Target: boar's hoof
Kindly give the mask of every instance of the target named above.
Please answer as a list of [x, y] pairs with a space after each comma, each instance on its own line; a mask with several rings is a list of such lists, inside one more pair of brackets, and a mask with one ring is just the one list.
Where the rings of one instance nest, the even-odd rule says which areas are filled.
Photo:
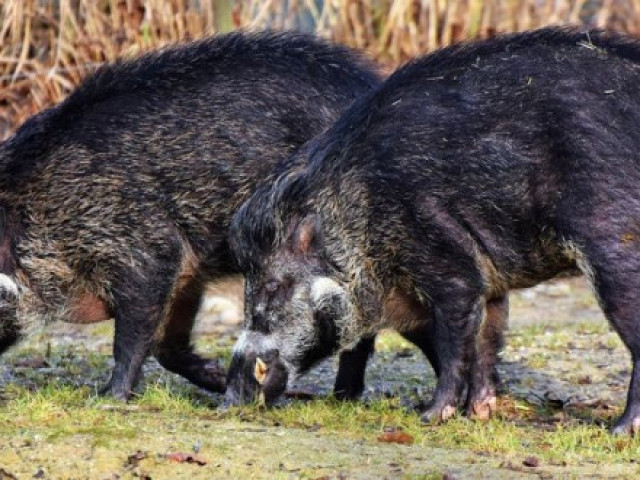
[[624, 416], [617, 421], [611, 432], [614, 435], [630, 435], [635, 436], [640, 433], [640, 416], [636, 417], [631, 420]]
[[362, 395], [362, 390], [356, 389], [341, 389], [333, 391], [333, 395], [338, 401], [345, 402], [357, 402]]
[[203, 365], [203, 375], [202, 382], [205, 389], [214, 393], [224, 393], [226, 389], [226, 372], [223, 366], [221, 366], [217, 361], [210, 361]]
[[441, 416], [440, 420], [443, 422], [454, 416], [456, 412], [456, 408], [454, 406], [448, 405], [443, 408], [441, 412]]
[[481, 400], [474, 401], [471, 405], [468, 411], [468, 417], [472, 419], [477, 420], [485, 421], [490, 419], [492, 415], [496, 412], [497, 408], [497, 399], [495, 395], [491, 395], [486, 397]]
[[446, 405], [441, 407], [434, 405], [423, 412], [421, 416], [421, 422], [427, 424], [435, 424], [444, 422], [453, 416], [456, 412], [456, 407], [452, 405]]
[[132, 394], [131, 392], [125, 389], [121, 388], [116, 388], [112, 382], [110, 381], [98, 390], [98, 394], [102, 396], [109, 396], [116, 400], [124, 402], [128, 401]]

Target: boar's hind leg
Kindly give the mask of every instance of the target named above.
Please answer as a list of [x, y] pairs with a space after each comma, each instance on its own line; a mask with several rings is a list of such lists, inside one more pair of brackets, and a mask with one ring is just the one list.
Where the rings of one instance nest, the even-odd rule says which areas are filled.
[[374, 350], [375, 336], [362, 338], [352, 350], [345, 351], [340, 354], [338, 371], [334, 387], [334, 395], [337, 399], [346, 401], [359, 399], [364, 389], [364, 382], [366, 365]]
[[475, 357], [469, 377], [470, 383], [467, 404], [465, 410], [470, 417], [482, 420], [489, 418], [496, 411], [497, 391], [499, 377], [496, 368], [500, 351], [504, 345], [504, 338], [503, 334], [507, 327], [508, 313], [508, 295], [488, 300], [486, 306], [486, 314], [477, 337]]
[[[633, 365], [632, 374], [627, 397], [627, 403], [624, 413], [611, 430], [616, 434], [640, 434], [640, 260], [639, 246], [640, 236], [634, 242], [635, 235], [624, 233], [617, 235], [609, 229], [605, 238], [598, 239], [597, 244], [586, 242], [586, 246], [576, 249], [578, 265], [592, 282], [605, 315], [630, 351]], [[633, 225], [630, 220], [626, 225]]]
[[223, 392], [225, 388], [225, 372], [217, 362], [205, 359], [194, 353], [191, 341], [191, 332], [194, 324], [195, 318], [200, 306], [203, 288], [201, 282], [193, 280], [178, 292], [173, 301], [167, 316], [164, 327], [154, 353], [160, 364], [168, 370], [178, 374], [200, 387], [213, 392]]

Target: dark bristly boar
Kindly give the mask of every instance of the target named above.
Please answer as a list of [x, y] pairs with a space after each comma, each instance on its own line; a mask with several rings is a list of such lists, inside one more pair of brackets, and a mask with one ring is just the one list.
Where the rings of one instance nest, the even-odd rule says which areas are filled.
[[[445, 48], [400, 68], [379, 88], [359, 100], [327, 131], [301, 149], [298, 160], [310, 162], [304, 171], [286, 172], [270, 187], [262, 187], [237, 213], [231, 229], [231, 245], [246, 275], [246, 326], [235, 350], [233, 364], [257, 357], [267, 365], [262, 384], [268, 386], [267, 401], [285, 388], [276, 384], [303, 372], [319, 359], [387, 326], [430, 340], [439, 377], [434, 397], [422, 417], [425, 421], [446, 419], [463, 403], [470, 414], [487, 415], [495, 408], [494, 368], [506, 318], [508, 289], [531, 286], [560, 274], [582, 271], [593, 284], [603, 311], [632, 353], [633, 369], [626, 410], [614, 427], [614, 432], [631, 432], [640, 428], [640, 130], [640, 44], [630, 38], [596, 31], [550, 28]], [[232, 364], [228, 392], [248, 382]]]
[[350, 50], [306, 35], [291, 33], [234, 33], [169, 48], [102, 67], [59, 105], [31, 118], [0, 149], [0, 353], [12, 345], [32, 327], [55, 317], [84, 323], [115, 317], [114, 369], [106, 391], [121, 399], [129, 397], [145, 357], [151, 350], [164, 367], [211, 391], [223, 391], [225, 376], [216, 362], [203, 359], [194, 353], [189, 338], [205, 282], [237, 271], [225, 237], [232, 214], [259, 181], [268, 180], [276, 163], [328, 126], [356, 97], [380, 83], [374, 68]]

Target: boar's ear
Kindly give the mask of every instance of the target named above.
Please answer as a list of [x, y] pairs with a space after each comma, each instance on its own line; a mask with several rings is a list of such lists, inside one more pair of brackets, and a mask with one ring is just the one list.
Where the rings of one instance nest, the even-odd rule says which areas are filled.
[[310, 214], [301, 220], [295, 230], [292, 240], [292, 248], [295, 253], [300, 253], [304, 255], [311, 255], [319, 248], [321, 232], [320, 227], [320, 219], [318, 215], [314, 214]]

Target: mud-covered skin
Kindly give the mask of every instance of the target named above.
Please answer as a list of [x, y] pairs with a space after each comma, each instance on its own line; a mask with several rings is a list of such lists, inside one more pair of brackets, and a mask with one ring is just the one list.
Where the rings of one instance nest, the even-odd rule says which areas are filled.
[[223, 391], [225, 374], [217, 363], [195, 355], [189, 338], [206, 282], [238, 272], [225, 239], [232, 213], [260, 181], [269, 181], [278, 162], [326, 127], [360, 94], [380, 83], [373, 67], [349, 50], [300, 33], [234, 33], [169, 48], [100, 68], [61, 104], [30, 118], [0, 149], [0, 352], [11, 346], [31, 329], [55, 317], [84, 323], [115, 317], [114, 368], [107, 390], [117, 398], [129, 397], [144, 359], [151, 350], [162, 365], [210, 391]]
[[[592, 31], [551, 28], [446, 48], [412, 62], [395, 72], [382, 86], [354, 103], [329, 130], [316, 138], [297, 155], [309, 162], [307, 169], [282, 175], [273, 185], [260, 188], [235, 216], [231, 236], [234, 251], [248, 276], [247, 329], [275, 344], [292, 377], [301, 372], [313, 352], [344, 348], [385, 326], [430, 337], [439, 376], [435, 394], [422, 418], [444, 420], [464, 403], [470, 413], [485, 418], [495, 407], [495, 364], [507, 315], [508, 289], [531, 286], [558, 275], [582, 271], [590, 279], [603, 311], [630, 351], [633, 365], [626, 410], [612, 429], [619, 434], [640, 429], [640, 191], [640, 45], [630, 38]], [[315, 334], [315, 307], [323, 302], [310, 292], [319, 280], [325, 287], [321, 296], [341, 297], [340, 308], [329, 322], [338, 339], [330, 344]], [[278, 304], [264, 287], [276, 291], [284, 281], [296, 295]], [[286, 276], [290, 271], [306, 272], [297, 277]]]

